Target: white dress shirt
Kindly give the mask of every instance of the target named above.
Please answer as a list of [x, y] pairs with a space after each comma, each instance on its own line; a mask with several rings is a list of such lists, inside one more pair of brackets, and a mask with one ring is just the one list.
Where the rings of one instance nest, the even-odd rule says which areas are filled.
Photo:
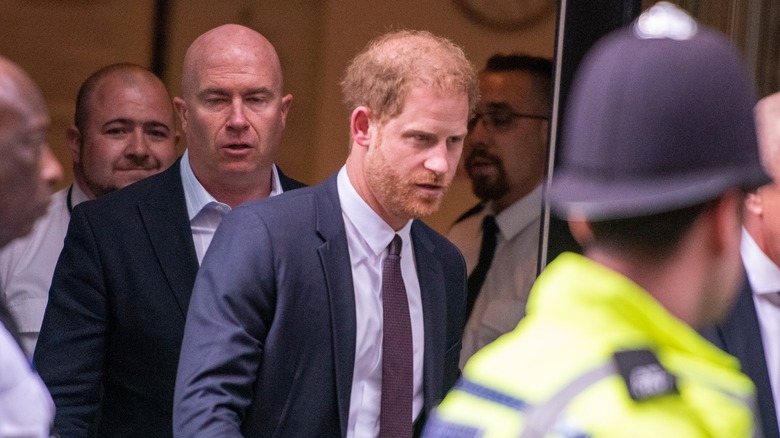
[[54, 404], [44, 384], [37, 374], [32, 370], [28, 361], [4, 326], [0, 323], [0, 437], [49, 437], [55, 409]]
[[379, 432], [382, 370], [382, 332], [383, 319], [381, 289], [382, 265], [388, 253], [388, 246], [396, 233], [402, 239], [401, 260], [401, 269], [408, 300], [412, 326], [413, 348], [413, 416], [410, 420], [416, 419], [423, 407], [423, 371], [424, 339], [423, 314], [419, 283], [410, 234], [411, 220], [402, 228], [396, 232], [358, 195], [348, 178], [346, 167], [342, 167], [337, 177], [337, 186], [345, 227], [351, 264], [355, 298], [356, 318], [356, 346], [347, 434], [348, 438], [377, 437]]
[[753, 293], [753, 297], [760, 329], [770, 383], [775, 404], [777, 419], [780, 425], [779, 405], [780, 399], [780, 269], [760, 248], [747, 231], [743, 227], [741, 246], [741, 254], [747, 277]]
[[[180, 163], [181, 169], [181, 177], [184, 190], [187, 209], [192, 231], [193, 239], [198, 260], [200, 266], [217, 228], [225, 214], [231, 211], [231, 207], [224, 203], [217, 201], [202, 185], [194, 174], [190, 165], [188, 151], [185, 151]], [[274, 164], [272, 170], [272, 186], [269, 196], [274, 196], [283, 193], [278, 172]]]
[[68, 204], [69, 192], [72, 207], [89, 199], [76, 183], [74, 184], [59, 191], [52, 196], [50, 204], [45, 215], [38, 219], [29, 235], [14, 240], [0, 251], [0, 291], [6, 301], [8, 307], [18, 326], [21, 346], [28, 358], [32, 358], [37, 341], [48, 299], [48, 294], [56, 263], [62, 250], [70, 219]]
[[[503, 334], [513, 330], [524, 315], [528, 295], [537, 275], [537, 264], [541, 224], [542, 189], [540, 185], [530, 193], [505, 209], [495, 217], [499, 230], [494, 258], [464, 330], [460, 360], [461, 369], [474, 353]], [[482, 237], [482, 221], [485, 216], [494, 214], [493, 204], [489, 203], [480, 212], [455, 223], [446, 237], [462, 251], [469, 275], [478, 263]]]

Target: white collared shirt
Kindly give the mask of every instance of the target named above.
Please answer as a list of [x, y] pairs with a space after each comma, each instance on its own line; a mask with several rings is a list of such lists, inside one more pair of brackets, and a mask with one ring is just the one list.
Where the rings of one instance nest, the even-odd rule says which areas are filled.
[[[505, 209], [494, 218], [499, 229], [495, 254], [479, 294], [464, 330], [460, 360], [461, 369], [474, 353], [503, 334], [513, 330], [524, 315], [528, 295], [537, 275], [537, 264], [541, 224], [542, 187], [539, 186], [531, 192]], [[483, 210], [453, 225], [447, 237], [462, 251], [469, 275], [475, 268], [478, 262], [482, 238], [482, 222], [485, 216], [494, 214], [492, 203], [488, 203]]]
[[762, 251], [749, 233], [743, 227], [741, 245], [741, 254], [747, 277], [753, 293], [753, 298], [758, 319], [770, 383], [775, 404], [775, 408], [778, 424], [780, 424], [779, 406], [780, 398], [780, 268]]
[[55, 411], [55, 406], [47, 389], [40, 377], [32, 370], [29, 362], [26, 358], [4, 326], [0, 323], [0, 381], [0, 436], [7, 437], [49, 437]]
[[401, 269], [407, 294], [412, 326], [413, 348], [413, 414], [412, 421], [417, 418], [423, 406], [423, 385], [424, 329], [420, 287], [410, 234], [412, 220], [396, 232], [359, 196], [349, 180], [345, 167], [341, 168], [337, 177], [337, 186], [345, 227], [351, 264], [355, 298], [356, 320], [356, 349], [350, 403], [347, 437], [377, 437], [379, 432], [382, 370], [382, 329], [383, 321], [381, 287], [382, 265], [388, 253], [388, 246], [396, 233], [400, 236], [403, 243], [401, 251]]
[[[192, 234], [198, 261], [200, 266], [217, 228], [225, 214], [231, 211], [231, 207], [224, 203], [217, 201], [202, 185], [194, 174], [190, 165], [188, 151], [185, 151], [180, 163], [181, 169], [181, 176]], [[269, 196], [274, 196], [283, 193], [276, 165], [272, 166], [272, 186]]]
[[0, 251], [0, 293], [6, 301], [10, 312], [18, 325], [20, 342], [23, 350], [28, 358], [32, 358], [37, 341], [48, 299], [48, 294], [56, 264], [63, 246], [70, 220], [70, 213], [68, 207], [69, 192], [72, 207], [89, 199], [76, 183], [52, 195], [50, 204], [45, 215], [37, 220], [30, 234], [12, 241]]

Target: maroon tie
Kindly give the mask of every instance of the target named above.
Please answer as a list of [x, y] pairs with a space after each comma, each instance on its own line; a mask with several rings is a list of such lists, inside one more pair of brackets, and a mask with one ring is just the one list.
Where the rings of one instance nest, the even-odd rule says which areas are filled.
[[381, 288], [383, 309], [382, 380], [381, 393], [380, 438], [411, 437], [413, 428], [412, 419], [413, 381], [413, 361], [412, 332], [407, 298], [400, 265], [400, 253], [402, 242], [400, 236], [395, 235], [388, 248], [389, 253], [383, 264], [382, 284]]

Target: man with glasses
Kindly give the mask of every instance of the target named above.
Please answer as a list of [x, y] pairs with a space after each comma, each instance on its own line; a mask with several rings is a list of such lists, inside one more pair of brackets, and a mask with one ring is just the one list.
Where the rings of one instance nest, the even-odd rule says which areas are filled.
[[469, 274], [467, 311], [470, 315], [464, 333], [460, 362], [461, 368], [472, 354], [501, 335], [512, 330], [524, 315], [527, 295], [537, 275], [537, 259], [541, 222], [542, 186], [547, 149], [548, 119], [551, 108], [551, 86], [552, 64], [548, 59], [515, 54], [499, 55], [491, 57], [479, 75], [481, 99], [469, 124], [469, 132], [465, 142], [464, 167], [472, 183], [472, 191], [482, 202], [459, 217], [447, 236], [463, 253]]
[[475, 354], [464, 368], [462, 377], [429, 419], [423, 437], [556, 437], [641, 438], [674, 437], [743, 438], [765, 436], [753, 426], [754, 387], [737, 360], [705, 340], [696, 330], [722, 320], [737, 294], [743, 276], [740, 248], [744, 194], [770, 182], [759, 161], [752, 107], [755, 99], [752, 83], [735, 47], [722, 35], [703, 26], [670, 2], [659, 2], [630, 25], [603, 38], [590, 50], [578, 67], [567, 102], [561, 152], [556, 157], [556, 170], [546, 194], [553, 213], [568, 220], [573, 235], [583, 245], [583, 255], [563, 253], [548, 265], [531, 290], [526, 315], [514, 330]]

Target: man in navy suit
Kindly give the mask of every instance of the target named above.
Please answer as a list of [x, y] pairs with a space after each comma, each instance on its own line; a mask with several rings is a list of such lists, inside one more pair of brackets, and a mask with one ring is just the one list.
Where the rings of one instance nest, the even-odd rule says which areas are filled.
[[57, 408], [55, 427], [62, 437], [98, 436], [105, 437], [141, 436], [159, 437], [172, 436], [172, 413], [175, 376], [189, 298], [199, 264], [224, 213], [242, 203], [274, 195], [301, 185], [285, 176], [273, 165], [292, 97], [284, 94], [281, 69], [275, 49], [261, 34], [240, 25], [224, 25], [205, 33], [194, 41], [185, 55], [182, 83], [182, 97], [173, 99], [188, 143], [184, 156], [166, 171], [75, 208], [53, 278], [50, 296], [34, 358], [40, 373], [49, 388]]
[[[452, 244], [417, 219], [435, 212], [454, 175], [467, 130], [467, 119], [478, 95], [475, 71], [459, 47], [427, 32], [403, 31], [380, 36], [352, 61], [341, 84], [350, 113], [351, 149], [344, 168], [324, 183], [261, 202], [252, 202], [233, 211], [219, 228], [196, 281], [184, 334], [175, 394], [174, 430], [177, 437], [275, 436], [358, 437], [385, 436], [390, 425], [399, 427], [392, 436], [409, 436], [457, 378], [464, 314], [466, 277], [463, 258]], [[382, 267], [399, 238], [403, 304], [384, 314], [399, 291], [382, 283], [391, 276]], [[396, 388], [382, 388], [402, 368], [407, 373]], [[407, 330], [403, 348], [384, 348], [399, 341], [397, 329]], [[401, 387], [407, 392], [397, 400], [386, 400]], [[403, 314], [409, 317], [402, 323], [394, 319]]]
[[759, 101], [755, 108], [756, 124], [762, 164], [774, 181], [748, 195], [745, 202], [741, 253], [747, 279], [730, 313], [721, 325], [703, 332], [711, 341], [740, 360], [743, 371], [756, 383], [762, 428], [766, 438], [780, 438], [778, 430], [778, 411], [776, 404], [780, 395], [780, 180], [780, 93], [775, 93]]

